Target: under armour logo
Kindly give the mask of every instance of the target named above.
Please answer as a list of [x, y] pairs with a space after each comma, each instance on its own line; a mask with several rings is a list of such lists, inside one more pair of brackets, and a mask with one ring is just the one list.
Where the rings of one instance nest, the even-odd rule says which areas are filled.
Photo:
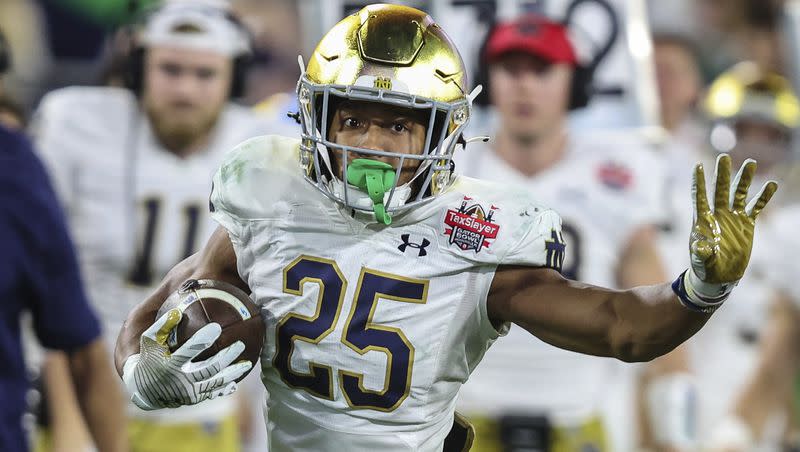
[[426, 256], [428, 252], [424, 249], [429, 245], [430, 245], [430, 241], [424, 238], [422, 240], [421, 244], [410, 242], [410, 234], [402, 234], [401, 236], [402, 244], [398, 246], [398, 250], [404, 253], [408, 247], [410, 247], [418, 250], [418, 257]]
[[561, 272], [562, 270], [565, 254], [566, 245], [560, 232], [553, 229], [551, 232], [551, 240], [544, 241], [547, 252], [546, 259], [546, 266]]

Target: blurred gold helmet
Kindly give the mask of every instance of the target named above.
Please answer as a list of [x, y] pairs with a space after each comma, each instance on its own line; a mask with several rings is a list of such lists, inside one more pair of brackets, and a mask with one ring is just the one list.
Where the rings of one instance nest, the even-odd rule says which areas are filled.
[[[339, 22], [319, 42], [298, 82], [297, 89], [302, 130], [301, 161], [307, 179], [328, 197], [356, 210], [372, 212], [372, 206], [359, 201], [354, 187], [346, 183], [348, 153], [387, 157], [400, 160], [395, 173], [399, 175], [404, 161], [411, 159], [419, 160], [420, 164], [412, 181], [401, 186], [395, 181], [384, 202], [387, 212], [394, 212], [414, 206], [435, 196], [450, 184], [452, 169], [451, 158], [470, 116], [471, 104], [465, 91], [467, 84], [464, 64], [454, 45], [441, 28], [425, 13], [414, 8], [397, 5], [378, 4], [368, 6]], [[343, 100], [379, 103], [425, 112], [428, 116], [426, 143], [422, 155], [387, 152], [336, 144], [328, 139], [328, 130], [336, 106]], [[330, 152], [338, 153], [342, 168], [333, 168]]]
[[714, 123], [710, 137], [712, 146], [719, 152], [730, 152], [737, 144], [738, 138], [735, 124], [745, 121], [762, 124], [781, 130], [788, 136], [800, 123], [800, 103], [794, 93], [788, 80], [776, 73], [763, 70], [756, 63], [747, 61], [737, 64], [713, 81], [703, 102], [704, 111]]

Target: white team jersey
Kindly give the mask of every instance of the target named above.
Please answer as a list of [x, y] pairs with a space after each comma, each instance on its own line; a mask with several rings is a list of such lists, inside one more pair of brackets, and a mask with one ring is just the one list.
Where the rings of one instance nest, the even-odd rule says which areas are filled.
[[261, 306], [267, 332], [262, 358], [262, 379], [269, 393], [268, 425], [271, 450], [390, 450], [439, 451], [452, 423], [457, 392], [492, 343], [508, 326], [496, 330], [487, 317], [486, 298], [497, 264], [521, 264], [544, 266], [563, 258], [558, 215], [534, 202], [527, 193], [459, 176], [448, 190], [429, 202], [394, 218], [390, 226], [375, 223], [371, 215], [355, 215], [328, 199], [302, 177], [298, 161], [299, 140], [273, 136], [254, 138], [235, 149], [215, 177], [211, 201], [212, 215], [228, 230], [236, 253], [239, 272], [251, 289], [253, 299]]
[[768, 244], [762, 247], [763, 251], [759, 253], [758, 262], [762, 268], [763, 275], [773, 286], [789, 295], [800, 309], [800, 284], [797, 279], [800, 274], [800, 236], [797, 232], [797, 228], [800, 223], [800, 202], [780, 207], [770, 205], [766, 207], [764, 213], [768, 214], [768, 223], [762, 235], [768, 237]]
[[[563, 221], [562, 229], [567, 248], [563, 273], [570, 278], [607, 287], [615, 287], [618, 261], [632, 233], [643, 226], [657, 223], [660, 219], [658, 210], [661, 178], [659, 161], [643, 143], [635, 138], [619, 134], [610, 136], [592, 135], [591, 140], [571, 138], [565, 157], [552, 167], [529, 179], [511, 167], [490, 148], [491, 142], [483, 146], [469, 147], [460, 155], [456, 165], [457, 170], [470, 176], [503, 182], [507, 185], [526, 189], [547, 204], [557, 207]], [[602, 411], [603, 398], [624, 375], [619, 362], [610, 358], [593, 357], [559, 349], [533, 337], [519, 327], [512, 327], [509, 335], [496, 344], [462, 391], [459, 409], [465, 412], [484, 413], [493, 416], [512, 413], [545, 413], [557, 424], [570, 425], [585, 421], [587, 416]]]
[[773, 219], [768, 206], [758, 220], [751, 259], [746, 273], [723, 306], [719, 308], [708, 322], [689, 342], [691, 354], [691, 368], [696, 377], [698, 393], [698, 432], [710, 433], [731, 410], [737, 399], [757, 368], [761, 350], [759, 342], [768, 323], [770, 305], [774, 298], [774, 288], [768, 280], [769, 273], [775, 271], [776, 266], [769, 266], [768, 250], [779, 244], [767, 232]]
[[[134, 96], [127, 89], [74, 87], [51, 92], [43, 99], [36, 120], [36, 138], [38, 146], [67, 212], [91, 302], [99, 315], [111, 350], [123, 322], [132, 308], [148, 296], [171, 267], [204, 245], [216, 226], [207, 211], [212, 176], [226, 152], [242, 140], [265, 133], [266, 123], [244, 108], [231, 105], [224, 110], [207, 149], [182, 159], [162, 148], [157, 142]], [[137, 416], [159, 417], [173, 422], [220, 417], [232, 410], [232, 400], [220, 400], [209, 404], [172, 410], [147, 412], [132, 410]]]
[[797, 278], [800, 273], [797, 256], [800, 251], [800, 242], [796, 232], [800, 219], [800, 206], [783, 207], [778, 205], [768, 205], [758, 218], [751, 260], [745, 275], [726, 302], [691, 340], [692, 366], [698, 376], [699, 404], [699, 432], [709, 432], [719, 424], [720, 419], [729, 414], [745, 386], [751, 380], [760, 360], [761, 346], [759, 342], [769, 321], [769, 311], [777, 289], [782, 289], [796, 301], [800, 300]]
[[[736, 400], [758, 365], [760, 349], [759, 340], [768, 321], [770, 303], [774, 295], [773, 289], [779, 281], [790, 281], [797, 276], [780, 275], [782, 269], [790, 270], [794, 258], [780, 258], [791, 254], [792, 247], [787, 239], [798, 222], [791, 223], [791, 208], [782, 215], [774, 199], [759, 217], [755, 232], [752, 256], [746, 273], [725, 303], [699, 332], [689, 339], [690, 365], [698, 392], [697, 401], [697, 429], [701, 443], [709, 439], [703, 435], [712, 432], [722, 418], [730, 414]], [[688, 242], [692, 224], [692, 207], [691, 182], [694, 164], [703, 162], [710, 197], [713, 192], [712, 178], [716, 162], [709, 156], [677, 145], [669, 150], [669, 165], [673, 179], [667, 194], [671, 215], [671, 229], [661, 235], [659, 248], [672, 272], [676, 273], [689, 268]], [[750, 197], [754, 196], [765, 180], [762, 175], [751, 183]]]

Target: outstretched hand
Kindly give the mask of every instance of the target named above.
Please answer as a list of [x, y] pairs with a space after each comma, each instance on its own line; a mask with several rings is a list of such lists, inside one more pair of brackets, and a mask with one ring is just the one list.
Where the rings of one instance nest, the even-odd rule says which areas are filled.
[[[776, 192], [778, 185], [775, 181], [769, 181], [763, 185], [757, 195], [747, 202], [747, 194], [756, 169], [756, 162], [748, 158], [739, 170], [733, 182], [730, 181], [731, 167], [731, 158], [726, 154], [720, 154], [716, 162], [714, 200], [713, 210], [709, 205], [706, 192], [704, 169], [701, 163], [695, 166], [693, 186], [694, 219], [690, 240], [690, 253], [692, 270], [703, 283], [724, 285], [734, 284], [742, 277], [750, 259], [756, 219], [761, 211]], [[736, 190], [731, 192], [732, 187]]]

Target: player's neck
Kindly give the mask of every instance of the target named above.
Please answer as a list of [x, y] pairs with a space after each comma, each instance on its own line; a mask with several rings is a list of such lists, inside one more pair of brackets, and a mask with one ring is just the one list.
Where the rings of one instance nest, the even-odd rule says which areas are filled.
[[211, 129], [207, 132], [189, 138], [181, 137], [174, 137], [157, 136], [158, 141], [164, 149], [180, 158], [187, 158], [207, 148], [210, 143], [213, 129]]
[[522, 136], [516, 135], [506, 129], [502, 128], [496, 133], [494, 149], [498, 156], [524, 176], [531, 177], [551, 167], [561, 160], [566, 151], [567, 141], [567, 133], [563, 126], [555, 129], [550, 133], [534, 136]]

